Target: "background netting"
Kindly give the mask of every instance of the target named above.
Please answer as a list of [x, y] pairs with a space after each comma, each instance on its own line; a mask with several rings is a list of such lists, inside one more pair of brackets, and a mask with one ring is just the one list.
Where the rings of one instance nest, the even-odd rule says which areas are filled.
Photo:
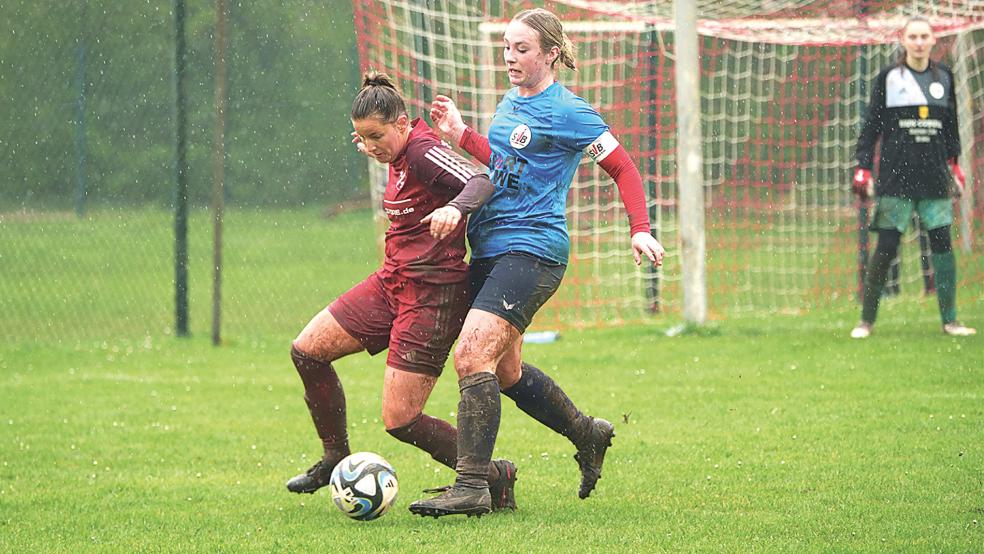
[[[170, 333], [174, 324], [175, 54], [175, 17], [172, 0], [129, 2], [90, 0], [62, 3], [9, 0], [0, 3], [0, 182], [0, 339], [32, 340], [36, 337], [155, 335]], [[368, 209], [365, 162], [350, 144], [349, 109], [359, 86], [351, 3], [339, 2], [294, 2], [282, 5], [228, 2], [226, 161], [226, 327], [230, 335], [244, 336], [275, 330], [289, 336], [338, 291], [324, 291], [322, 274], [330, 264], [318, 223], [340, 203], [360, 196]], [[212, 192], [215, 2], [186, 2], [187, 90], [191, 330], [197, 334], [209, 328], [211, 279], [211, 222], [206, 207]]]
[[[855, 143], [873, 77], [897, 56], [897, 33], [907, 17], [918, 14], [929, 17], [940, 38], [933, 55], [953, 67], [957, 81], [964, 167], [970, 181], [954, 227], [962, 283], [982, 279], [980, 181], [984, 168], [984, 2], [818, 1], [707, 1], [698, 2], [707, 252], [708, 303], [712, 316], [736, 311], [791, 312], [855, 299], [858, 273], [858, 206], [849, 188]], [[544, 4], [560, 16], [577, 49], [578, 71], [560, 70], [559, 80], [597, 107], [639, 166], [646, 184], [654, 233], [670, 250], [663, 270], [637, 269], [631, 262], [627, 221], [611, 180], [590, 160], [581, 165], [567, 201], [573, 254], [564, 285], [536, 320], [540, 326], [591, 325], [643, 320], [658, 311], [677, 311], [681, 304], [675, 144], [673, 1], [611, 2], [564, 0]], [[501, 33], [512, 14], [540, 3], [380, 0], [353, 3], [361, 65], [386, 71], [401, 83], [415, 115], [426, 115], [429, 102], [437, 92], [453, 96], [468, 123], [485, 131], [499, 99], [509, 86], [501, 66]], [[899, 279], [903, 292], [923, 290], [916, 233], [909, 234], [904, 245]], [[381, 167], [372, 167], [375, 196], [386, 178]]]

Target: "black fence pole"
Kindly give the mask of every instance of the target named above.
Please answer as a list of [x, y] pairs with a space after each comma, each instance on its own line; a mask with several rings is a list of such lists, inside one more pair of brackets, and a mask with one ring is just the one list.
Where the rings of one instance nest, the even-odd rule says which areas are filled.
[[175, 27], [175, 72], [174, 79], [176, 92], [175, 103], [175, 124], [176, 132], [175, 155], [174, 223], [175, 237], [175, 306], [176, 336], [189, 336], [188, 305], [188, 247], [187, 243], [188, 211], [188, 170], [186, 154], [187, 130], [186, 104], [187, 100], [185, 26], [185, 0], [173, 0]]
[[212, 200], [213, 222], [213, 288], [212, 311], [212, 344], [218, 346], [221, 342], [221, 301], [224, 192], [225, 132], [226, 108], [226, 11], [225, 0], [216, 0], [216, 24], [214, 53], [216, 73], [215, 80], [215, 123], [213, 147], [213, 191]]
[[86, 154], [86, 129], [85, 114], [86, 94], [85, 73], [87, 47], [85, 27], [86, 23], [86, 13], [87, 3], [83, 3], [80, 20], [80, 31], [78, 37], [76, 63], [76, 82], [77, 96], [76, 100], [75, 129], [76, 175], [75, 200], [75, 210], [77, 217], [81, 218], [85, 217], [87, 190], [85, 170]]

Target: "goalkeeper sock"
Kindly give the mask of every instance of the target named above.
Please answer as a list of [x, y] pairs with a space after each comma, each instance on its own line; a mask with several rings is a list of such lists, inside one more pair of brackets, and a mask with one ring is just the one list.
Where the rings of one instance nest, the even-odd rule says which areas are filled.
[[523, 362], [521, 377], [516, 383], [503, 393], [514, 401], [520, 409], [544, 425], [567, 438], [577, 447], [590, 431], [591, 419], [583, 414], [574, 404], [555, 381], [536, 367]]
[[887, 279], [889, 269], [897, 249], [899, 232], [891, 231], [880, 231], [879, 242], [870, 261], [865, 275], [863, 295], [862, 321], [873, 324], [876, 319], [883, 288]]
[[957, 279], [955, 257], [952, 251], [938, 254], [932, 254], [932, 261], [936, 282], [936, 289], [940, 313], [943, 325], [957, 320], [956, 307], [956, 283]]
[[305, 391], [304, 397], [315, 427], [324, 449], [324, 459], [336, 462], [350, 454], [347, 434], [346, 403], [343, 389], [337, 374], [330, 363], [314, 359], [292, 346], [291, 357], [304, 385]]

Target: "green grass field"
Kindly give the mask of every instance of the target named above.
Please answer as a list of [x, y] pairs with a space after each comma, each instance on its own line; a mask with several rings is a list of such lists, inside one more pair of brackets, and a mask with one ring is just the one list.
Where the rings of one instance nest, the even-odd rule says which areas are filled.
[[[319, 449], [288, 354], [290, 339], [322, 305], [372, 269], [376, 251], [365, 212], [323, 220], [312, 212], [286, 217], [234, 211], [227, 222], [226, 344], [216, 349], [208, 339], [208, 215], [195, 214], [192, 239], [192, 331], [190, 340], [173, 337], [167, 215], [150, 212], [120, 220], [104, 215], [79, 224], [69, 218], [38, 221], [0, 220], [0, 309], [0, 552], [81, 551], [386, 551], [543, 552], [626, 551], [980, 551], [984, 539], [984, 335], [960, 340], [941, 336], [934, 299], [910, 294], [886, 301], [875, 336], [861, 343], [845, 338], [858, 313], [849, 300], [798, 316], [740, 315], [670, 339], [663, 332], [679, 321], [667, 315], [649, 325], [597, 330], [568, 330], [556, 344], [526, 346], [524, 358], [552, 374], [584, 411], [613, 420], [618, 433], [596, 493], [584, 502], [576, 497], [578, 474], [570, 443], [525, 416], [505, 397], [497, 453], [519, 465], [518, 511], [477, 518], [421, 519], [406, 511], [421, 489], [451, 482], [453, 473], [385, 433], [379, 417], [383, 359], [359, 355], [336, 363], [347, 393], [352, 446], [384, 455], [398, 470], [401, 491], [394, 510], [374, 523], [351, 522], [333, 507], [326, 491], [300, 497], [285, 492], [284, 481], [311, 464]], [[458, 389], [449, 369], [432, 396], [427, 413], [454, 421]], [[959, 295], [962, 320], [984, 327], [984, 284], [968, 282]], [[95, 237], [113, 249], [85, 249], [86, 241]], [[160, 230], [149, 236], [140, 221]]]

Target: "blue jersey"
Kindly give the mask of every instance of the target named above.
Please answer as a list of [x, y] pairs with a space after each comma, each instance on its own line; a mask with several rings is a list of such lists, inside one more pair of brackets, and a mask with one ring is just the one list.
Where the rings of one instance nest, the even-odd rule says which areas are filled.
[[491, 157], [489, 168], [495, 189], [491, 198], [470, 216], [468, 234], [473, 259], [487, 258], [511, 251], [526, 252], [557, 263], [568, 263], [569, 241], [565, 216], [567, 194], [578, 165], [586, 148], [593, 156], [603, 143], [595, 141], [609, 130], [596, 110], [561, 84], [555, 82], [540, 94], [530, 97], [520, 97], [516, 88], [509, 91], [498, 105], [489, 130]]

